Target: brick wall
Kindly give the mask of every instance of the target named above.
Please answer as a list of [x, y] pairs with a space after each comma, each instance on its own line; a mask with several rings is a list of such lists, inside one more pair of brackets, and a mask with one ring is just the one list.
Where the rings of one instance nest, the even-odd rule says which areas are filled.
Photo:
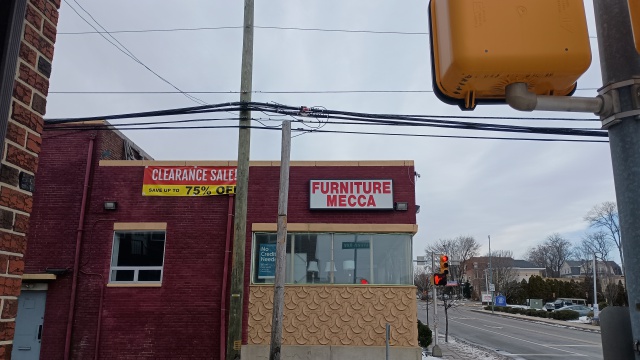
[[58, 16], [60, 0], [28, 0], [13, 91], [13, 95], [0, 171], [0, 358], [10, 358], [17, 308], [17, 295], [19, 295], [24, 264], [23, 258], [26, 248], [26, 237], [32, 205], [33, 180], [38, 166], [38, 156], [41, 146], [41, 136], [48, 92]]
[[[81, 269], [72, 341], [72, 358], [81, 359], [93, 356], [101, 288], [104, 294], [99, 358], [140, 359], [210, 358], [219, 352], [220, 306], [228, 201], [227, 196], [195, 197], [143, 197], [142, 192], [143, 166], [110, 167], [97, 165], [108, 149], [110, 159], [122, 145], [110, 132], [96, 132], [96, 147], [81, 256]], [[40, 273], [47, 267], [63, 268], [72, 266], [75, 240], [89, 139], [95, 132], [69, 132], [45, 133], [30, 229], [31, 236], [24, 270], [29, 273]], [[390, 178], [394, 180], [394, 196], [397, 201], [407, 201], [414, 210], [413, 167], [291, 167], [290, 222], [347, 223], [396, 223], [415, 224], [415, 212], [365, 211], [334, 212], [309, 210], [308, 180], [312, 178]], [[129, 288], [105, 287], [104, 281], [108, 280], [113, 238], [113, 222], [167, 222], [167, 228], [163, 282], [160, 288]], [[248, 307], [248, 294], [251, 240], [251, 222], [275, 223], [279, 172], [278, 167], [252, 167], [250, 171], [250, 186], [247, 243], [245, 307]], [[42, 342], [41, 359], [60, 359], [63, 352], [71, 277], [69, 272], [51, 283], [48, 290]], [[119, 202], [117, 211], [104, 211], [103, 204], [106, 200]]]

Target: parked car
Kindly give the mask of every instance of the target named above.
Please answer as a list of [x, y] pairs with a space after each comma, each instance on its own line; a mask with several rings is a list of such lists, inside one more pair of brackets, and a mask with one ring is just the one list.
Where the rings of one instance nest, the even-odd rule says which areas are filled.
[[554, 302], [548, 302], [544, 305], [544, 309], [550, 312], [554, 310], [555, 310], [555, 306]]
[[565, 306], [555, 310], [556, 311], [569, 310], [573, 311], [578, 312], [580, 316], [587, 316], [589, 312], [593, 311], [589, 307], [582, 305], [568, 305], [570, 306]]
[[555, 309], [559, 309], [563, 307], [568, 306], [574, 305], [574, 303], [569, 300], [563, 299], [557, 299], [554, 303], [554, 305]]

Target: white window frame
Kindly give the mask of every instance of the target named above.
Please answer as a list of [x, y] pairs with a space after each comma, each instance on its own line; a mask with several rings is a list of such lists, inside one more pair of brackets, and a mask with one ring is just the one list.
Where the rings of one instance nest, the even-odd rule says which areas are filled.
[[[147, 229], [135, 230], [114, 230], [113, 235], [112, 249], [110, 259], [109, 282], [111, 284], [161, 284], [163, 279], [165, 258], [166, 254], [166, 246], [167, 234], [166, 229]], [[162, 266], [113, 266], [114, 258], [114, 254], [118, 253], [120, 243], [116, 236], [117, 233], [133, 233], [136, 232], [146, 233], [155, 232], [164, 232], [164, 238]], [[141, 270], [145, 271], [150, 270], [160, 270], [160, 281], [138, 281], [139, 271]], [[118, 281], [113, 279], [114, 271], [118, 271], [120, 270], [133, 270], [134, 274], [133, 281]]]

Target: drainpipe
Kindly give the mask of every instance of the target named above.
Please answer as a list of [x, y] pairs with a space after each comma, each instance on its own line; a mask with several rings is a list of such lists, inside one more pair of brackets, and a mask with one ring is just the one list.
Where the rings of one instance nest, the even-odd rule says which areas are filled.
[[576, 112], [593, 113], [599, 115], [606, 116], [612, 112], [613, 107], [611, 98], [607, 95], [599, 95], [593, 98], [585, 97], [568, 97], [541, 95], [537, 95], [528, 91], [528, 85], [525, 83], [513, 83], [506, 86], [506, 101], [508, 105], [517, 110], [523, 111], [544, 110], [549, 111]]
[[80, 256], [80, 252], [84, 227], [85, 214], [88, 195], [90, 177], [91, 173], [94, 147], [95, 137], [94, 133], [90, 138], [86, 166], [86, 167], [80, 213], [77, 232], [75, 254], [73, 268], [73, 272], [71, 292], [66, 332], [64, 355], [64, 360], [68, 360], [70, 356], [71, 339], [75, 306], [79, 268]]
[[101, 325], [104, 294], [105, 285], [104, 276], [98, 273], [87, 272], [80, 270], [80, 273], [90, 276], [96, 276], [100, 278], [100, 290], [99, 303], [97, 323], [97, 327], [95, 337], [95, 341], [94, 360], [98, 360], [100, 339]]
[[226, 340], [225, 336], [226, 332], [226, 320], [227, 312], [226, 308], [227, 288], [227, 280], [228, 276], [229, 262], [232, 233], [233, 215], [234, 195], [229, 193], [228, 208], [228, 217], [226, 233], [226, 237], [225, 254], [223, 268], [223, 276], [221, 300], [220, 311], [220, 360], [225, 360], [226, 356]]

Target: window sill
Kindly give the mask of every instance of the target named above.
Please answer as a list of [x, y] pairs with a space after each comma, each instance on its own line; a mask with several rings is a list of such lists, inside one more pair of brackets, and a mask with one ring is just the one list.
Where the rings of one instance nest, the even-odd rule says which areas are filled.
[[125, 287], [129, 288], [134, 287], [138, 287], [157, 288], [162, 286], [162, 284], [160, 283], [109, 283], [105, 286], [110, 287]]

